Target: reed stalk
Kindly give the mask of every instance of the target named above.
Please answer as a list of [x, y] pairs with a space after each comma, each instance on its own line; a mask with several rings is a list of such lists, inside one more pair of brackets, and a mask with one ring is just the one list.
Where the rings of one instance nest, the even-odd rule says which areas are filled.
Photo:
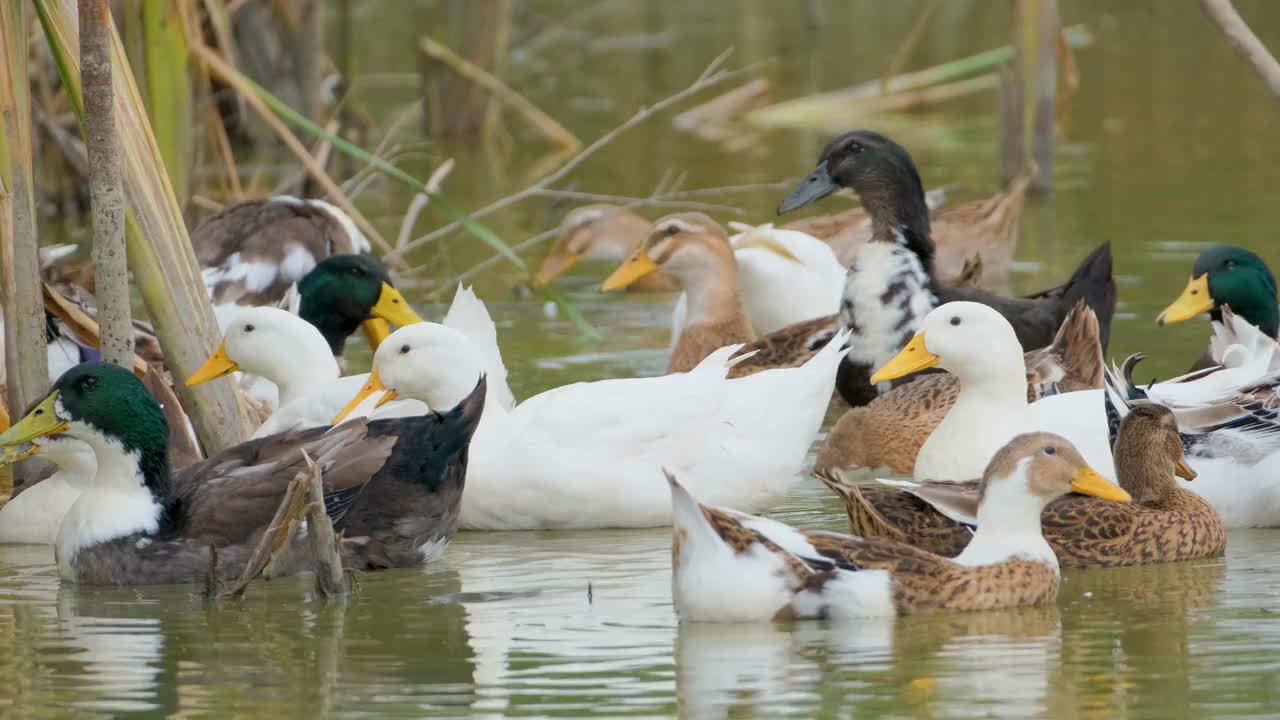
[[112, 60], [109, 44], [110, 9], [106, 0], [79, 0], [81, 74], [85, 113], [85, 131], [93, 231], [93, 262], [95, 273], [95, 290], [102, 359], [118, 366], [130, 367], [133, 357], [133, 334], [124, 228], [124, 200], [120, 177], [120, 163], [113, 109]]
[[0, 268], [4, 309], [5, 354], [8, 407], [19, 413], [44, 394], [48, 384], [48, 374], [44, 316], [40, 285], [38, 246], [34, 207], [31, 108], [27, 55], [25, 0], [3, 0], [0, 4], [0, 40], [3, 44], [3, 65], [0, 69], [0, 112], [4, 130], [0, 135]]
[[190, 176], [192, 111], [191, 102], [192, 91], [188, 66], [188, 58], [186, 19], [183, 14], [186, 3], [175, 0], [148, 0], [143, 5], [142, 20], [146, 59], [146, 90], [147, 108], [167, 173], [179, 202], [184, 204], [190, 196]]
[[[114, 106], [125, 194], [131, 212], [127, 216], [126, 236], [129, 266], [155, 329], [168, 365], [175, 378], [188, 377], [213, 351], [218, 332], [184, 221], [121, 42], [113, 24], [107, 23], [113, 67], [120, 69], [112, 75]], [[203, 447], [210, 452], [244, 441], [249, 427], [233, 383], [210, 383], [191, 388], [180, 382], [176, 387], [180, 401], [192, 421]], [[83, 108], [78, 91], [79, 60], [74, 0], [32, 0], [74, 107]]]

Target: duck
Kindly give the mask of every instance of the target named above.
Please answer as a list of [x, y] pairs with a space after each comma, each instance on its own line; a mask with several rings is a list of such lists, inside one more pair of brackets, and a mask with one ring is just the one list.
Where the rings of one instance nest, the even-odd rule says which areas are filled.
[[[1184, 450], [1177, 421], [1169, 409], [1150, 403], [1135, 406], [1120, 424], [1116, 440], [1118, 485], [1133, 498], [1128, 505], [1071, 494], [1049, 503], [1041, 515], [1042, 530], [1062, 567], [1124, 567], [1223, 556], [1226, 545], [1225, 527], [1220, 515], [1200, 495], [1178, 486], [1174, 476], [1190, 481], [1197, 477], [1183, 459]], [[819, 477], [844, 500], [853, 532], [866, 537], [886, 537], [950, 558], [961, 552], [973, 536], [979, 481], [964, 483], [918, 483], [910, 481], [880, 481], [889, 486], [856, 487], [842, 482], [837, 473], [825, 473]]]
[[275, 304], [321, 262], [334, 255], [347, 254], [368, 255], [372, 250], [369, 241], [345, 212], [323, 200], [278, 195], [236, 203], [218, 212], [193, 230], [189, 236], [214, 306], [237, 305], [259, 306]]
[[778, 207], [779, 215], [804, 207], [846, 187], [858, 195], [872, 220], [871, 240], [859, 247], [849, 268], [840, 311], [840, 326], [854, 331], [852, 345], [837, 382], [840, 393], [851, 406], [865, 405], [881, 392], [868, 380], [873, 370], [885, 364], [912, 335], [925, 315], [934, 308], [951, 301], [971, 301], [993, 306], [1010, 321], [1023, 347], [1038, 348], [1049, 345], [1070, 308], [1083, 297], [1098, 317], [1104, 351], [1115, 306], [1115, 291], [1109, 243], [1103, 243], [1084, 259], [1066, 283], [1025, 298], [1007, 297], [980, 289], [944, 287], [934, 272], [936, 251], [919, 174], [909, 152], [889, 138], [869, 130], [855, 130], [839, 136], [824, 148], [817, 167]]
[[[275, 307], [241, 307], [234, 311], [218, 349], [188, 380], [188, 384], [201, 384], [234, 372], [241, 372], [273, 382], [279, 389], [279, 406], [252, 435], [256, 438], [286, 431], [327, 425], [368, 380], [368, 373], [343, 376], [327, 342], [316, 327], [299, 316]], [[507, 372], [497, 345], [495, 326], [485, 306], [471, 288], [459, 285], [444, 321], [446, 325], [466, 334], [486, 352], [485, 369], [490, 390], [486, 402], [499, 404], [507, 410], [514, 405], [514, 398], [507, 384]], [[375, 417], [381, 418], [421, 414], [429, 408], [418, 400], [405, 399], [379, 409]]]
[[[1280, 337], [1280, 309], [1278, 305], [1276, 280], [1268, 265], [1255, 253], [1247, 249], [1233, 246], [1214, 246], [1203, 251], [1196, 259], [1188, 283], [1178, 298], [1158, 315], [1157, 324], [1164, 326], [1182, 322], [1207, 313], [1213, 323], [1222, 322], [1222, 308], [1229, 306], [1235, 313], [1273, 339]], [[1192, 372], [1216, 365], [1210, 353], [1206, 353], [1191, 367]]]
[[673, 510], [672, 585], [674, 607], [681, 621], [724, 622], [889, 616], [932, 611], [979, 611], [1054, 603], [1059, 583], [1059, 562], [1041, 531], [1040, 516], [1046, 505], [1072, 491], [1126, 503], [1129, 495], [1089, 467], [1066, 439], [1043, 432], [1018, 435], [992, 457], [982, 476], [975, 531], [962, 553], [951, 559], [893, 540], [796, 529], [781, 522], [703, 503], [669, 472]]
[[[373, 347], [390, 331], [385, 323], [408, 324], [421, 320], [406, 299], [393, 285], [384, 265], [374, 257], [367, 255], [342, 254], [332, 256], [320, 262], [298, 282], [294, 289], [285, 295], [281, 305], [317, 329], [340, 369], [347, 339], [359, 328], [363, 328]], [[238, 371], [234, 361], [226, 355], [226, 345], [220, 345], [206, 362], [188, 378], [188, 384], [198, 384]], [[242, 389], [264, 407], [266, 418], [280, 407], [277, 384], [251, 378], [239, 378]], [[241, 331], [247, 323], [241, 321], [245, 306], [227, 304], [215, 307], [219, 328], [225, 337], [237, 320]], [[305, 362], [317, 364], [306, 369], [316, 373], [328, 370], [328, 364], [309, 351]], [[289, 363], [296, 362], [300, 356], [290, 355]]]
[[1224, 312], [1223, 336], [1242, 340], [1220, 351], [1228, 366], [1139, 388], [1126, 375], [1138, 358], [1129, 358], [1119, 370], [1105, 371], [1106, 389], [1053, 394], [1028, 404], [1022, 350], [1008, 321], [989, 307], [975, 303], [949, 303], [929, 313], [919, 333], [891, 363], [877, 373], [877, 381], [937, 365], [950, 371], [960, 380], [960, 394], [949, 413], [920, 448], [912, 479], [955, 482], [973, 478], [986, 450], [1029, 428], [1066, 436], [1089, 463], [1110, 480], [1117, 476], [1112, 451], [1113, 433], [1128, 407], [1143, 400], [1168, 405], [1176, 414], [1187, 448], [1186, 462], [1198, 475], [1192, 490], [1206, 499], [1221, 515], [1227, 528], [1280, 525], [1280, 438], [1266, 401], [1274, 395], [1279, 367], [1272, 368], [1277, 343], [1244, 321]]
[[[638, 214], [624, 207], [607, 204], [592, 204], [576, 208], [567, 213], [561, 224], [558, 238], [541, 262], [535, 277], [535, 284], [545, 285], [562, 276], [584, 259], [606, 261], [617, 263], [623, 261], [639, 247], [649, 235], [652, 223]], [[666, 273], [655, 272], [626, 287], [628, 293], [674, 293], [680, 290], [678, 282]]]
[[[816, 284], [812, 278], [803, 282], [792, 292], [764, 279], [771, 261], [752, 257], [756, 248], [786, 263], [792, 262], [778, 254], [791, 252], [776, 240], [775, 233], [745, 233], [740, 248], [736, 251], [720, 224], [703, 213], [677, 213], [662, 218], [653, 224], [649, 238], [603, 282], [601, 292], [608, 292], [624, 288], [662, 268], [679, 281], [687, 299], [687, 309], [667, 367], [667, 372], [684, 372], [702, 362], [711, 352], [727, 345], [751, 342], [756, 334], [746, 310], [742, 281], [744, 267], [734, 256], [739, 253], [748, 255], [745, 265], [762, 270], [755, 286], [758, 291], [771, 286], [777, 288], [772, 300], [778, 307], [790, 303], [792, 295], [803, 295]], [[838, 277], [844, 271], [836, 266], [834, 275], [828, 272], [827, 289], [819, 293], [827, 295], [831, 305], [838, 304]], [[773, 356], [769, 361], [781, 367], [792, 366], [797, 359]], [[752, 372], [764, 367], [763, 358], [755, 358], [748, 366]], [[796, 308], [821, 308], [797, 299]], [[833, 267], [835, 263], [828, 248], [823, 247]], [[757, 298], [763, 305], [768, 298]]]
[[[912, 476], [920, 449], [954, 404], [960, 392], [960, 382], [950, 373], [932, 373], [894, 387], [862, 407], [851, 408], [841, 415], [820, 445], [815, 464], [817, 472], [845, 471], [857, 468], [887, 468], [895, 474]], [[1049, 346], [1025, 354], [1024, 361], [1027, 372], [1027, 396], [1029, 403], [1054, 393], [1103, 388], [1103, 359], [1096, 316], [1083, 301], [1078, 301]]]
[[[68, 371], [24, 418], [0, 435], [0, 446], [17, 446], [50, 436], [66, 436], [91, 446], [97, 463], [96, 474], [65, 514], [54, 547], [60, 576], [85, 586], [204, 583], [211, 573], [222, 580], [240, 575], [255, 544], [271, 520], [290, 481], [313, 458], [322, 471], [326, 510], [344, 537], [344, 562], [360, 562], [352, 569], [371, 570], [419, 563], [436, 558], [456, 529], [457, 507], [465, 475], [467, 449], [483, 408], [484, 385], [482, 380], [459, 405], [446, 412], [380, 421], [356, 419], [336, 427], [281, 434], [234, 446], [204, 461], [171, 474], [167, 457], [165, 416], [139, 379], [127, 370], [105, 363], [90, 361]], [[305, 554], [291, 548], [280, 565], [279, 575], [310, 569]]]
[[0, 466], [7, 466], [37, 454], [53, 463], [55, 470], [53, 474], [23, 488], [0, 509], [0, 544], [54, 545], [63, 516], [96, 474], [96, 459], [89, 445], [66, 436], [48, 436], [15, 446], [0, 447]]
[[[984, 288], [995, 289], [1005, 284], [1018, 240], [1020, 222], [1029, 188], [1036, 175], [1036, 167], [1031, 163], [1015, 176], [1004, 190], [984, 199], [944, 208], [945, 193], [941, 190], [926, 191], [925, 198], [930, 215], [931, 234], [937, 246], [935, 270], [943, 284], [950, 287], [965, 287], [966, 268], [976, 259], [987, 267]], [[842, 265], [847, 267], [853, 260], [858, 248], [872, 238], [872, 222], [866, 208], [858, 207], [837, 214], [807, 218], [787, 223], [783, 227], [804, 231], [831, 245]]]
[[[526, 399], [508, 412], [487, 407], [471, 449], [461, 522], [464, 529], [511, 530], [655, 527], [671, 522], [671, 504], [662, 487], [644, 480], [658, 461], [677, 468], [706, 496], [737, 507], [763, 509], [775, 505], [799, 478], [809, 448], [822, 422], [845, 335], [837, 335], [805, 365], [726, 380], [737, 346], [722, 347], [688, 371], [654, 377], [601, 380], [558, 387]], [[353, 407], [379, 391], [383, 400], [407, 396], [433, 407], [449, 406], [484, 370], [480, 351], [466, 335], [443, 325], [427, 322], [397, 328], [377, 350], [368, 383], [351, 401]]]

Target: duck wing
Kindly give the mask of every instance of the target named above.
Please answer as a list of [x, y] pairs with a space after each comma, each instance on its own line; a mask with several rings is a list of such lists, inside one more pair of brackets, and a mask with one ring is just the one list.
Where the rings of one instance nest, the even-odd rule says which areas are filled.
[[306, 456], [312, 457], [322, 471], [327, 513], [339, 520], [365, 486], [387, 461], [395, 445], [395, 436], [371, 436], [367, 419], [357, 419], [336, 427], [315, 428], [271, 436], [232, 447], [205, 461], [179, 471], [173, 475], [173, 511], [178, 515], [176, 529], [182, 536], [204, 539], [219, 546], [243, 542], [270, 522], [289, 484], [297, 474], [307, 469]]

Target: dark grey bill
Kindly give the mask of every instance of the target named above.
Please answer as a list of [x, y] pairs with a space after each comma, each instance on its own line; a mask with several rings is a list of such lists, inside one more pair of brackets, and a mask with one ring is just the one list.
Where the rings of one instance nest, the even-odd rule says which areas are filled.
[[831, 180], [824, 163], [819, 166], [796, 187], [782, 202], [777, 209], [777, 214], [781, 215], [808, 205], [838, 191], [839, 187]]

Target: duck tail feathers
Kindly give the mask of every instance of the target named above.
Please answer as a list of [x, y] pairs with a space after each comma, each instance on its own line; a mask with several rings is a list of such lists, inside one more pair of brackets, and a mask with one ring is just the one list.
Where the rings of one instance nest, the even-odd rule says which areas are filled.
[[1095, 312], [1099, 325], [1099, 339], [1104, 353], [1109, 341], [1110, 324], [1115, 311], [1117, 294], [1113, 274], [1113, 264], [1110, 241], [1101, 244], [1082, 261], [1066, 284], [1062, 286], [1064, 302], [1068, 308], [1073, 306], [1081, 299]]
[[503, 360], [497, 337], [496, 326], [484, 302], [477, 297], [472, 288], [460, 283], [442, 324], [466, 335], [483, 354], [488, 383], [492, 386], [489, 390], [494, 395], [493, 400], [509, 411], [516, 403], [508, 384], [508, 373]]

